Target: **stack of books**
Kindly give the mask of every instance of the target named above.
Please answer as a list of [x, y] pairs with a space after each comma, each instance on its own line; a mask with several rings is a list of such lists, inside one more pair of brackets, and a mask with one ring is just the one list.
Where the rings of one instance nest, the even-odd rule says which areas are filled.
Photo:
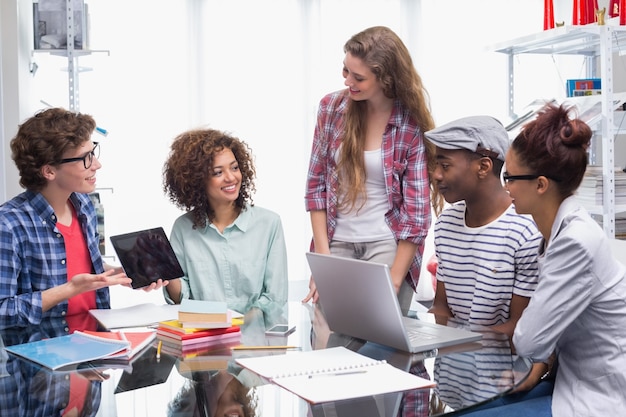
[[[576, 198], [592, 215], [597, 222], [602, 226], [603, 220], [601, 215], [603, 204], [603, 175], [601, 166], [588, 166], [587, 170], [579, 188], [576, 193]], [[614, 167], [614, 203], [617, 208], [626, 206], [626, 173], [621, 167]], [[615, 234], [617, 238], [626, 238], [626, 213], [618, 209], [616, 213], [615, 224]]]
[[[577, 197], [581, 204], [587, 208], [591, 208], [595, 206], [603, 206], [603, 175], [601, 166], [588, 166], [585, 175], [577, 192]], [[614, 174], [615, 198], [615, 205], [626, 205], [626, 173], [619, 167], [614, 167]]]
[[174, 354], [181, 354], [195, 350], [236, 345], [240, 342], [240, 326], [243, 322], [241, 318], [233, 316], [233, 312], [228, 309], [225, 302], [218, 302], [186, 299], [181, 302], [178, 314], [178, 319], [159, 322], [157, 329], [157, 339], [163, 344], [164, 350]]

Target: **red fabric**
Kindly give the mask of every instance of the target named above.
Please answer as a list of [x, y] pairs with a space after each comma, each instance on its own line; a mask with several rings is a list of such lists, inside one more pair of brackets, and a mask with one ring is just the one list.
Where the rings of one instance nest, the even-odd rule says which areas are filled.
[[[72, 207], [72, 221], [70, 226], [61, 225], [58, 221], [56, 225], [64, 238], [66, 253], [66, 264], [68, 280], [80, 273], [92, 273], [92, 266], [87, 246], [86, 240], [82, 232], [75, 210]], [[72, 316], [76, 314], [89, 312], [87, 310], [96, 308], [96, 296], [95, 291], [89, 291], [73, 297], [68, 300], [68, 309], [67, 316]], [[71, 325], [70, 326], [71, 330], [74, 330]], [[76, 324], [80, 327], [84, 327], [83, 326]]]
[[436, 255], [433, 254], [430, 259], [429, 259], [426, 267], [427, 271], [431, 274], [432, 285], [434, 290], [436, 291], [437, 283], [436, 277], [437, 267], [438, 263], [437, 262]]
[[80, 375], [75, 373], [70, 373], [70, 384], [69, 399], [67, 407], [62, 411], [62, 416], [68, 415], [74, 408], [76, 411], [75, 415], [80, 415], [85, 403], [85, 399], [86, 399], [90, 381]]

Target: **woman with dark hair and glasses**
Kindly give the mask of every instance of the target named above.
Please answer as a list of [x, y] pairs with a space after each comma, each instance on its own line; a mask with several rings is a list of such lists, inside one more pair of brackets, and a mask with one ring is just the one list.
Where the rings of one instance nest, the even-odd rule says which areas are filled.
[[130, 279], [121, 271], [104, 264], [99, 249], [96, 212], [88, 194], [95, 190], [97, 172], [101, 167], [98, 157], [98, 144], [90, 139], [96, 125], [94, 119], [89, 115], [72, 112], [59, 108], [50, 108], [36, 114], [24, 122], [11, 142], [12, 157], [19, 171], [20, 185], [27, 190], [0, 206], [0, 328], [18, 326], [39, 325], [44, 318], [65, 318], [58, 321], [68, 333], [87, 325], [71, 318], [84, 318], [89, 309], [110, 307], [109, 285], [130, 285]]
[[574, 195], [584, 176], [588, 161], [587, 151], [592, 134], [590, 128], [580, 119], [569, 117], [573, 109], [563, 106], [547, 105], [535, 120], [527, 124], [511, 145], [506, 157], [506, 172], [503, 177], [518, 213], [531, 214], [543, 236], [539, 254], [539, 278], [537, 287], [515, 328], [513, 343], [519, 355], [530, 358], [535, 362], [547, 362], [554, 351], [558, 367], [552, 396], [543, 397], [480, 413], [480, 415], [533, 416], [607, 416], [626, 409], [626, 279], [626, 268], [613, 257], [608, 237], [583, 207], [578, 204]]

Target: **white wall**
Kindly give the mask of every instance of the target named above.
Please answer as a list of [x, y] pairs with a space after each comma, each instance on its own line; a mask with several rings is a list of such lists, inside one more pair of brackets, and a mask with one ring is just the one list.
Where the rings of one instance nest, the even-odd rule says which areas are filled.
[[[543, 30], [543, 0], [470, 0], [360, 0], [358, 4], [350, 0], [235, 0], [229, 1], [203, 0], [90, 0], [91, 49], [107, 51], [80, 58], [80, 111], [94, 115], [99, 125], [111, 131], [108, 137], [102, 139], [101, 168], [97, 185], [103, 189], [107, 235], [160, 225], [168, 231], [179, 212], [162, 193], [161, 170], [172, 139], [181, 131], [202, 125], [229, 131], [249, 143], [256, 157], [258, 176], [255, 203], [278, 212], [283, 219], [288, 247], [290, 280], [309, 279], [304, 254], [308, 247], [310, 227], [303, 203], [304, 184], [317, 103], [324, 93], [343, 87], [341, 73], [344, 42], [353, 34], [371, 25], [387, 25], [397, 32], [407, 43], [432, 99], [432, 108], [437, 125], [470, 114], [486, 113], [503, 119], [507, 117], [506, 56], [492, 51], [490, 45]], [[1, 0], [2, 46], [3, 114], [15, 113], [4, 121], [4, 150], [18, 123], [43, 106], [39, 100], [62, 106], [68, 106], [66, 59], [41, 52], [31, 56], [32, 32], [29, 22], [31, 0]], [[523, 59], [529, 86], [517, 95], [520, 107], [541, 95], [551, 96], [561, 93], [565, 77], [585, 70], [578, 63], [568, 68], [548, 57]], [[18, 50], [8, 55], [7, 22], [12, 20], [16, 3], [19, 7]], [[555, 20], [571, 22], [571, 1], [556, 0]], [[7, 199], [19, 192], [15, 177], [7, 176]], [[14, 79], [20, 79], [20, 93], [6, 94]], [[28, 71], [30, 60], [40, 67], [34, 78]]]

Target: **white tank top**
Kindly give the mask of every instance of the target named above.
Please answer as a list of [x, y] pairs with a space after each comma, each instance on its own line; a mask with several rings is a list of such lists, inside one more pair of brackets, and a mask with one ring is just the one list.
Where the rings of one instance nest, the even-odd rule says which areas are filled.
[[[348, 212], [349, 208], [337, 212], [337, 224], [333, 240], [349, 242], [366, 242], [393, 239], [393, 234], [385, 220], [385, 213], [389, 210], [387, 194], [385, 184], [381, 149], [364, 152], [366, 176], [365, 188], [367, 196], [365, 204], [359, 209], [361, 201], [357, 201], [355, 208]], [[339, 196], [340, 202], [343, 196]]]

